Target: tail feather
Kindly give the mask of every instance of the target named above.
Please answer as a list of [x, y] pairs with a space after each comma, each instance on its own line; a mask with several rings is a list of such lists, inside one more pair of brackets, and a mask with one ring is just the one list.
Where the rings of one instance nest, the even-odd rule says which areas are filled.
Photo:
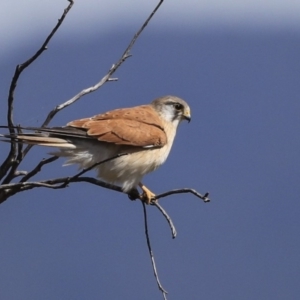
[[[12, 127], [15, 129], [27, 130], [32, 132], [24, 133], [0, 134], [0, 141], [10, 142], [12, 139], [17, 142], [33, 145], [47, 146], [51, 147], [64, 148], [75, 149], [76, 147], [72, 141], [75, 139], [80, 140], [92, 139], [86, 135], [86, 130], [82, 129], [78, 129], [67, 126], [65, 127], [42, 128], [32, 127]], [[1, 127], [7, 129], [11, 127], [5, 126], [0, 126]]]
[[[82, 128], [76, 128], [68, 126], [64, 126], [66, 127], [54, 127], [50, 128], [46, 127], [13, 127], [12, 128], [16, 129], [20, 129], [22, 130], [32, 132], [30, 133], [25, 133], [26, 136], [39, 134], [40, 135], [47, 136], [51, 135], [74, 138], [87, 139], [91, 139], [91, 137], [90, 137], [86, 134], [87, 130]], [[5, 126], [0, 126], [0, 128], [4, 128], [7, 129], [11, 128], [11, 127]], [[0, 133], [0, 136], [3, 136], [3, 134], [1, 135]]]
[[12, 135], [2, 135], [1, 133], [0, 137], [4, 137], [0, 140], [7, 142], [11, 141], [7, 139], [11, 139], [11, 138], [17, 142], [19, 142], [32, 145], [36, 145], [52, 147], [63, 148], [75, 149], [77, 147], [69, 141], [65, 139], [54, 137], [40, 135], [39, 137], [38, 133], [36, 134], [32, 134]]

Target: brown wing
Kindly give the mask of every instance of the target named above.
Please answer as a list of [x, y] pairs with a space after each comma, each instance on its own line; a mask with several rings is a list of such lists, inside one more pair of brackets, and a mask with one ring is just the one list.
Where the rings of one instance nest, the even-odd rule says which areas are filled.
[[163, 147], [167, 142], [167, 138], [160, 118], [155, 110], [151, 106], [145, 105], [131, 108], [119, 109], [115, 110], [89, 118], [76, 120], [69, 123], [66, 125], [73, 127], [86, 129], [89, 136], [93, 136], [100, 141], [122, 145], [129, 145], [143, 147]]

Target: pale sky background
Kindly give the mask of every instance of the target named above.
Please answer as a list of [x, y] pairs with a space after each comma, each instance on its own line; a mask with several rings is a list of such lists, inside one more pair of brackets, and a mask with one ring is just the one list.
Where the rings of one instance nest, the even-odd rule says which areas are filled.
[[[119, 81], [109, 83], [61, 112], [51, 121], [51, 126], [63, 125], [71, 120], [86, 117], [118, 107], [127, 107], [147, 103], [159, 96], [174, 94], [186, 100], [191, 108], [192, 122], [180, 125], [171, 153], [165, 165], [144, 179], [144, 183], [156, 193], [183, 187], [192, 187], [203, 193], [209, 191], [212, 201], [206, 204], [190, 195], [176, 195], [160, 201], [172, 218], [179, 234], [173, 241], [167, 223], [154, 207], [148, 207], [149, 232], [161, 282], [169, 293], [168, 300], [283, 300], [296, 300], [300, 294], [300, 217], [300, 138], [300, 1], [236, 1], [166, 0], [133, 48], [132, 55], [114, 75]], [[154, 279], [145, 239], [141, 203], [129, 201], [125, 195], [86, 184], [75, 184], [63, 190], [36, 189], [15, 195], [0, 206], [0, 299], [19, 300], [86, 299], [90, 300], [109, 299], [151, 300], [162, 299]], [[14, 121], [24, 126], [39, 126], [51, 109], [100, 80], [118, 59], [135, 33], [158, 2], [151, 0], [125, 0], [96, 1], [78, 0], [44, 54], [21, 75], [15, 94]], [[24, 1], [0, 1], [0, 125], [6, 124], [6, 101], [11, 78], [17, 64], [26, 61], [40, 46], [68, 3], [64, 0]], [[59, 159], [33, 178], [37, 180], [74, 175], [76, 167], [62, 167], [63, 159]], [[31, 170], [50, 150], [34, 146], [19, 169]], [[0, 142], [0, 162], [7, 156], [8, 144]]]
[[[202, 1], [198, 0], [187, 0], [183, 1], [177, 0], [168, 1], [166, 0], [155, 17], [155, 21], [151, 26], [159, 29], [172, 27], [177, 28], [183, 26], [189, 28], [224, 27], [234, 28], [239, 27], [274, 30], [286, 28], [300, 28], [300, 2], [295, 0], [263, 0], [231, 0], [227, 1], [219, 0]], [[74, 37], [84, 39], [84, 35], [92, 33], [102, 34], [128, 26], [138, 26], [145, 18], [157, 3], [157, 1], [151, 0], [144, 1], [138, 0], [121, 1], [117, 0], [104, 1], [90, 0], [77, 0], [60, 33], [64, 35], [72, 33]], [[21, 45], [27, 41], [29, 37], [35, 36], [45, 29], [49, 29], [58, 14], [66, 5], [68, 1], [58, 0], [46, 0], [10, 1], [0, 0], [0, 34], [1, 44], [0, 55], [12, 50], [14, 43]]]

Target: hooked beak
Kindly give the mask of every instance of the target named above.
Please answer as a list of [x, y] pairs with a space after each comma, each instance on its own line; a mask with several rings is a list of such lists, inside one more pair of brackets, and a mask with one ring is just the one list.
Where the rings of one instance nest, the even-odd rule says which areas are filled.
[[184, 111], [183, 115], [183, 119], [187, 120], [189, 123], [191, 120], [191, 114], [189, 109], [188, 109]]

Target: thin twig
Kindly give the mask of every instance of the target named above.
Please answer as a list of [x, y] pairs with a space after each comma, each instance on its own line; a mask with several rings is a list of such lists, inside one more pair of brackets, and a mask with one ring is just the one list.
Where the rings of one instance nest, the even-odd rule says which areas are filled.
[[[122, 153], [112, 157], [96, 163], [89, 167], [84, 169], [76, 174], [70, 177], [58, 178], [54, 179], [35, 182], [26, 182], [22, 180], [18, 183], [14, 183], [4, 184], [0, 185], [0, 191], [3, 191], [0, 194], [0, 204], [7, 200], [11, 196], [19, 192], [35, 188], [40, 187], [55, 189], [59, 189], [67, 187], [69, 183], [74, 182], [78, 182], [83, 181], [92, 183], [102, 187], [121, 192], [123, 192], [122, 188], [93, 178], [85, 177], [80, 177], [80, 176], [99, 165], [117, 158], [128, 154], [126, 153]], [[24, 176], [26, 177], [31, 177], [35, 175], [44, 164], [56, 160], [56, 157], [54, 156], [43, 162], [39, 163], [33, 171]]]
[[[74, 4], [73, 0], [68, 0], [70, 3], [64, 11], [61, 17], [58, 21], [56, 26], [55, 26], [42, 45], [36, 53], [29, 59], [25, 62], [16, 66], [15, 72], [13, 77], [11, 83], [9, 91], [8, 101], [7, 122], [11, 136], [15, 134], [13, 118], [13, 110], [14, 94], [17, 84], [19, 78], [22, 72], [42, 54], [47, 48], [47, 46], [51, 39], [54, 35], [63, 22], [66, 16]], [[11, 144], [10, 151], [7, 157], [0, 167], [0, 181], [4, 177], [10, 168], [15, 162], [15, 157], [17, 153], [17, 144], [15, 140], [11, 140]], [[15, 167], [16, 169], [20, 162], [17, 162]]]
[[69, 183], [82, 182], [86, 182], [98, 186], [111, 190], [119, 192], [124, 193], [121, 187], [102, 181], [92, 177], [78, 177], [65, 177], [46, 180], [42, 181], [32, 182], [26, 182], [12, 183], [0, 185], [0, 204], [6, 201], [10, 197], [17, 193], [35, 188], [41, 187], [53, 189], [59, 189], [66, 188]]
[[169, 225], [171, 230], [173, 240], [177, 235], [177, 232], [175, 227], [173, 223], [171, 218], [160, 204], [156, 201], [157, 202], [153, 202], [150, 204], [156, 206], [166, 219]]
[[63, 103], [57, 106], [49, 113], [42, 126], [43, 127], [47, 126], [55, 115], [61, 110], [65, 108], [79, 100], [83, 96], [87, 94], [91, 93], [97, 90], [107, 82], [107, 81], [116, 80], [116, 78], [110, 78], [126, 59], [130, 57], [130, 52], [135, 43], [138, 38], [150, 21], [163, 2], [165, 0], [160, 0], [160, 1], [153, 11], [151, 13], [139, 30], [135, 34], [128, 46], [118, 61], [114, 64], [112, 66], [105, 76], [95, 85], [85, 89], [80, 92], [70, 99]]
[[[31, 182], [24, 182], [4, 184], [0, 185], [0, 190], [7, 190], [9, 194], [11, 192], [15, 194], [21, 191], [29, 190], [38, 187], [43, 187], [53, 189], [58, 189], [65, 188], [69, 183], [82, 182], [86, 182], [112, 190], [124, 193], [121, 187], [110, 184], [92, 177], [74, 177], [70, 176], [72, 177], [67, 177], [57, 178], [39, 181]], [[0, 201], [1, 204], [4, 201]]]
[[157, 271], [154, 257], [153, 252], [151, 246], [148, 230], [148, 226], [147, 215], [146, 206], [144, 202], [142, 201], [144, 217], [144, 222], [146, 239], [150, 257], [154, 274], [159, 290], [161, 291], [165, 300], [166, 300], [167, 291], [164, 289], [160, 282]]
[[134, 36], [132, 40], [125, 51], [124, 52], [122, 56], [121, 60], [119, 60], [117, 64], [120, 63], [121, 65], [122, 61], [121, 63], [122, 58], [127, 58], [129, 55], [130, 51], [135, 43], [139, 36], [148, 24], [156, 12], [162, 4], [164, 0], [160, 0], [160, 1], [152, 12], [146, 20], [142, 26]]
[[45, 158], [40, 161], [34, 169], [26, 174], [20, 181], [21, 182], [25, 182], [29, 179], [36, 175], [39, 171], [40, 172], [43, 166], [52, 162], [58, 159], [60, 157], [54, 156], [51, 157], [46, 159]]
[[208, 192], [203, 195], [198, 192], [194, 189], [188, 188], [183, 188], [181, 189], [177, 189], [166, 192], [155, 196], [155, 200], [157, 200], [161, 198], [166, 197], [173, 194], [190, 193], [194, 194], [197, 197], [203, 200], [205, 203], [210, 202], [210, 199], [208, 198], [209, 194]]

